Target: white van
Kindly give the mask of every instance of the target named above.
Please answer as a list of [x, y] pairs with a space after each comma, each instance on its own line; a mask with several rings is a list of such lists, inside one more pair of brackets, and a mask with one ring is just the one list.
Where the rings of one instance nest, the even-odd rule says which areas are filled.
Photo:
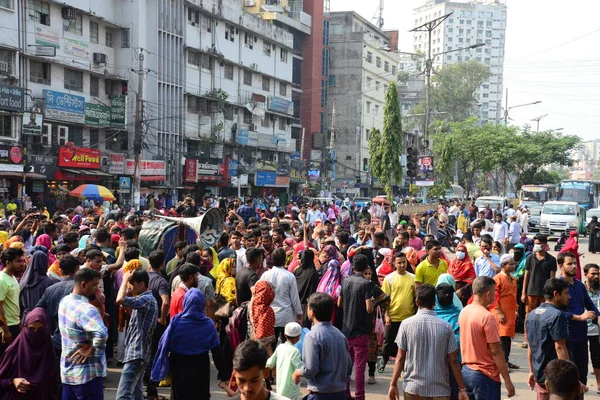
[[548, 201], [543, 205], [540, 217], [540, 233], [549, 236], [559, 236], [563, 233], [567, 234], [572, 231], [576, 231], [580, 234], [584, 234], [586, 230], [585, 216], [586, 212], [584, 208], [580, 207], [577, 202], [559, 201]]
[[486, 204], [490, 204], [490, 209], [495, 209], [496, 204], [500, 204], [503, 211], [509, 207], [509, 202], [508, 198], [499, 196], [481, 196], [476, 199], [475, 204], [479, 209], [484, 209]]

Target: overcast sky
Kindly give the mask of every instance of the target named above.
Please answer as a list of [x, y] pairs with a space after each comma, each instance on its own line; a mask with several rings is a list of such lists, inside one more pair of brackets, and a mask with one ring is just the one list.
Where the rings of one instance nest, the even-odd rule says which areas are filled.
[[[508, 8], [504, 71], [504, 90], [509, 89], [509, 107], [541, 100], [541, 104], [509, 110], [510, 124], [522, 125], [529, 123], [535, 130], [537, 122], [529, 120], [548, 114], [540, 122], [540, 130], [563, 128], [564, 133], [580, 135], [584, 140], [600, 138], [600, 21], [599, 17], [600, 3], [596, 0], [577, 0], [570, 2], [554, 0], [506, 0]], [[425, 0], [387, 0], [384, 5], [384, 29], [398, 29], [400, 33], [400, 50], [412, 52], [412, 34], [408, 32], [413, 26], [412, 12], [415, 7], [423, 4]], [[377, 13], [377, 1], [351, 0], [331, 0], [331, 11], [354, 10], [370, 21]]]

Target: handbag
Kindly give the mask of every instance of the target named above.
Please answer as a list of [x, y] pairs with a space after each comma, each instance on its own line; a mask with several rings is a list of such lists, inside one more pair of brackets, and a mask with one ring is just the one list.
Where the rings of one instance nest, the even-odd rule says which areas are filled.
[[376, 316], [374, 332], [377, 338], [378, 347], [379, 346], [383, 345], [383, 341], [385, 334], [385, 325], [382, 316], [381, 308], [377, 306], [377, 314]]
[[221, 318], [228, 318], [231, 316], [234, 309], [234, 306], [227, 301], [220, 293], [215, 298], [214, 302], [215, 304], [215, 311], [214, 315]]

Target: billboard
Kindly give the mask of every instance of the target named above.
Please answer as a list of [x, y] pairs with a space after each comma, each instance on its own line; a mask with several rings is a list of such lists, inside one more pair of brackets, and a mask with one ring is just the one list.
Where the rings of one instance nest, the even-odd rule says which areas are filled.
[[85, 97], [44, 89], [43, 92], [45, 104], [45, 117], [51, 119], [61, 121], [83, 124], [85, 121]]
[[75, 168], [99, 169], [101, 165], [101, 159], [100, 150], [88, 148], [80, 148], [74, 147], [71, 143], [59, 148], [58, 163], [58, 167]]
[[434, 161], [433, 156], [419, 156], [418, 161], [418, 165], [417, 175], [415, 179], [415, 184], [418, 186], [434, 186]]

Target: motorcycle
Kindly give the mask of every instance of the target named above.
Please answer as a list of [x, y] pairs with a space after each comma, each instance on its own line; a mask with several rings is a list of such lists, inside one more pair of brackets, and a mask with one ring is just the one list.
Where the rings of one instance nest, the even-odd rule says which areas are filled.
[[457, 236], [456, 228], [452, 225], [446, 225], [448, 226], [438, 229], [438, 239], [443, 247], [446, 247], [451, 253], [455, 253], [456, 248], [461, 241], [461, 237]]

